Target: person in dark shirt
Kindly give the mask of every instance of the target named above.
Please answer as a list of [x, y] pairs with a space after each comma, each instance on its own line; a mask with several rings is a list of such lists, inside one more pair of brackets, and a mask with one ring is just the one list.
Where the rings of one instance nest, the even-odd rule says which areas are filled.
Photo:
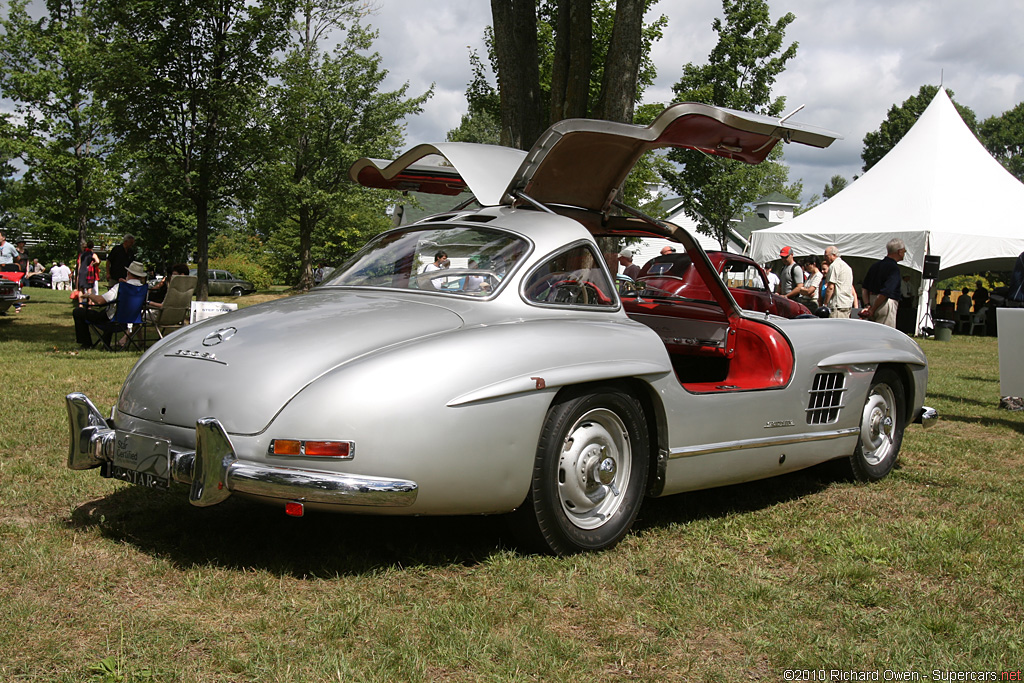
[[107, 270], [108, 284], [111, 288], [122, 279], [128, 278], [127, 268], [135, 259], [135, 250], [134, 248], [135, 240], [134, 236], [130, 234], [125, 234], [122, 243], [112, 248], [107, 259]]
[[624, 275], [634, 280], [639, 278], [641, 274], [641, 268], [633, 263], [633, 252], [630, 250], [623, 250], [618, 255], [618, 263], [624, 267], [623, 274]]
[[889, 241], [886, 246], [887, 255], [869, 268], [862, 286], [862, 299], [868, 306], [859, 312], [860, 317], [895, 328], [898, 303], [902, 298], [901, 287], [902, 279], [898, 264], [905, 256], [906, 248], [902, 240], [896, 238]]
[[976, 288], [972, 296], [974, 307], [974, 312], [977, 313], [984, 309], [989, 299], [989, 292], [984, 286], [982, 281], [978, 280], [976, 283]]

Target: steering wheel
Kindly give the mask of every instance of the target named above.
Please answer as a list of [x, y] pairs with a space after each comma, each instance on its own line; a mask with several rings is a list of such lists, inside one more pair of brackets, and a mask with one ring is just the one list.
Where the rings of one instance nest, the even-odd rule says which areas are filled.
[[547, 302], [552, 303], [575, 305], [587, 305], [590, 300], [590, 294], [588, 290], [588, 283], [583, 283], [573, 280], [565, 280], [553, 283], [547, 296]]

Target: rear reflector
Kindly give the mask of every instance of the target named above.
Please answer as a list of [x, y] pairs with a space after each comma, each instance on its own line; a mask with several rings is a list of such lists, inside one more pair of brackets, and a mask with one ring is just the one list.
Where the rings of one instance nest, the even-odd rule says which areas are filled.
[[302, 502], [287, 502], [285, 506], [285, 511], [288, 516], [297, 517], [304, 517], [304, 506]]

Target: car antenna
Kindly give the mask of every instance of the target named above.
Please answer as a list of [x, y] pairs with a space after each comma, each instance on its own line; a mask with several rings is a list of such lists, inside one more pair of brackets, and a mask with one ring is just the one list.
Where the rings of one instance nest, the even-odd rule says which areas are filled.
[[786, 121], [790, 118], [802, 110], [807, 105], [802, 104], [788, 114], [779, 119], [780, 124], [787, 122]]

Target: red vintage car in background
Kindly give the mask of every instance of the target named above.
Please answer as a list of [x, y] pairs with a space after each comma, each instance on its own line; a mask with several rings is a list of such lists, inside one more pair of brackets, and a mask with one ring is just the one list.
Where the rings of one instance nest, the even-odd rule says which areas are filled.
[[[765, 271], [758, 263], [746, 256], [729, 252], [709, 251], [707, 255], [716, 270], [725, 282], [737, 303], [742, 309], [762, 312], [789, 318], [812, 313], [807, 307], [798, 302], [771, 292]], [[673, 253], [656, 257], [642, 267], [638, 283], [639, 287], [697, 300], [712, 301], [713, 297], [699, 274], [692, 266], [689, 255], [685, 253]]]

